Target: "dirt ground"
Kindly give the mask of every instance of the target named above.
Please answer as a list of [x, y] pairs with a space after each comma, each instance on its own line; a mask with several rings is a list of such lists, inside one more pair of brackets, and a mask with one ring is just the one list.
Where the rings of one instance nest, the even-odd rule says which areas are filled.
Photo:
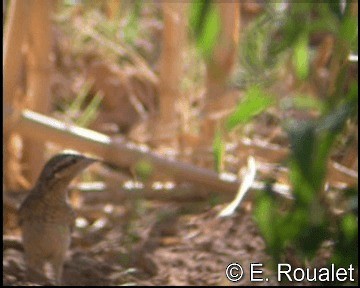
[[[267, 255], [264, 251], [265, 246], [252, 219], [250, 205], [245, 205], [233, 218], [216, 218], [223, 205], [212, 207], [206, 204], [195, 207], [190, 207], [186, 204], [151, 203], [142, 203], [147, 206], [145, 211], [140, 212], [135, 216], [126, 212], [125, 205], [114, 205], [111, 213], [106, 217], [101, 217], [83, 229], [79, 223], [73, 234], [72, 245], [64, 269], [63, 284], [68, 285], [205, 285], [229, 285], [234, 284], [226, 279], [225, 272], [227, 265], [234, 262], [241, 264], [244, 269], [244, 278], [236, 284], [245, 285], [253, 285], [249, 280], [249, 264], [257, 262], [262, 263], [266, 266]], [[44, 283], [31, 283], [26, 280], [26, 273], [23, 253], [20, 246], [13, 248], [5, 247], [3, 254], [3, 285], [35, 285]], [[264, 268], [264, 275], [269, 277], [269, 282], [255, 284], [278, 284], [273, 278], [268, 270]], [[11, 211], [5, 210], [6, 216], [4, 221], [12, 222], [11, 217], [17, 218], [15, 214], [11, 216]], [[103, 203], [105, 208], [107, 204]]]

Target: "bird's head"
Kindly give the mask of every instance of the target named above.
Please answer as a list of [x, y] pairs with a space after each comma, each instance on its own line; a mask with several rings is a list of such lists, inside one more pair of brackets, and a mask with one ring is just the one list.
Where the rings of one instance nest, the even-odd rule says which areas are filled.
[[55, 155], [51, 158], [45, 165], [41, 173], [37, 184], [45, 185], [49, 187], [57, 186], [59, 185], [63, 186], [67, 186], [78, 174], [91, 164], [99, 160], [98, 159], [90, 158], [78, 153], [72, 152], [66, 152]]

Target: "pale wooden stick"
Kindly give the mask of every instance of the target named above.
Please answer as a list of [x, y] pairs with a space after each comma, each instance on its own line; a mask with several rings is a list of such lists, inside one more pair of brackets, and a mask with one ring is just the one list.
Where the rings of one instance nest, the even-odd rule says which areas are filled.
[[[53, 118], [28, 110], [24, 110], [21, 114], [15, 125], [15, 129], [21, 134], [27, 137], [38, 139], [40, 141], [48, 141], [56, 143], [66, 148], [70, 148], [85, 152], [93, 153], [102, 158], [107, 162], [120, 167], [133, 167], [140, 161], [145, 161], [149, 163], [153, 169], [154, 173], [160, 172], [165, 173], [177, 181], [182, 182], [192, 182], [206, 187], [212, 191], [227, 194], [234, 196], [240, 183], [238, 179], [228, 180], [215, 172], [207, 169], [197, 167], [193, 165], [162, 157], [140, 146], [129, 142], [113, 140], [108, 136], [94, 131], [69, 124], [67, 124]], [[289, 188], [281, 188], [280, 195], [290, 196]]]

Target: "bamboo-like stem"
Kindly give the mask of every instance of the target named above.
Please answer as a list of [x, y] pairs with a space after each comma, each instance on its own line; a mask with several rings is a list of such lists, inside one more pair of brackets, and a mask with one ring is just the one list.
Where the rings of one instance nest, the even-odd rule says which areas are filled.
[[5, 30], [3, 58], [4, 60], [3, 66], [4, 74], [4, 104], [6, 104], [8, 108], [12, 107], [15, 93], [21, 73], [21, 66], [23, 61], [22, 54], [22, 48], [27, 32], [28, 23], [29, 19], [28, 14], [29, 5], [28, 1], [13, 0], [10, 4], [8, 17]]
[[[51, 49], [51, 38], [52, 34], [51, 27], [51, 19], [52, 5], [51, 1], [45, 0], [31, 0], [30, 13], [27, 61], [27, 94], [28, 104], [27, 108], [46, 114], [50, 111], [50, 79], [52, 70]], [[44, 155], [45, 147], [43, 143], [34, 138], [30, 139], [24, 138], [23, 161], [27, 169], [24, 171], [27, 179], [32, 184], [34, 184], [41, 171], [42, 167], [45, 163]]]
[[163, 37], [162, 52], [160, 64], [159, 101], [159, 118], [155, 123], [154, 137], [158, 139], [162, 138], [175, 145], [176, 136], [178, 125], [178, 115], [179, 111], [176, 111], [177, 102], [181, 100], [181, 81], [183, 77], [183, 54], [186, 31], [186, 27], [185, 23], [186, 19], [186, 13], [187, 4], [180, 2], [162, 2], [164, 24]]
[[122, 0], [110, 0], [106, 2], [106, 13], [109, 19], [114, 20], [118, 15], [121, 8]]
[[[206, 87], [208, 100], [213, 101], [220, 100], [226, 89], [226, 81], [228, 80], [234, 66], [236, 53], [238, 49], [239, 41], [240, 19], [240, 3], [234, 1], [225, 2], [216, 3], [221, 19], [221, 31], [219, 35], [219, 39], [212, 53], [213, 55], [207, 63]], [[209, 107], [210, 111], [211, 107]]]
[[151, 164], [154, 171], [165, 171], [177, 180], [182, 181], [196, 182], [220, 191], [235, 193], [239, 184], [237, 181], [231, 182], [222, 180], [218, 174], [210, 170], [199, 168], [189, 164], [183, 163], [173, 160], [163, 158], [134, 144], [113, 140], [109, 137], [103, 134], [87, 129], [64, 123], [49, 117], [25, 109], [14, 128], [22, 135], [41, 141], [51, 141], [65, 147], [75, 149], [84, 152], [94, 153], [108, 162], [121, 167], [129, 167], [141, 161], [145, 161]]
[[[41, 141], [47, 141], [54, 142], [66, 148], [70, 148], [85, 152], [93, 153], [110, 163], [120, 167], [129, 167], [135, 165], [140, 161], [146, 161], [151, 164], [155, 173], [160, 171], [165, 172], [171, 177], [180, 182], [192, 182], [205, 187], [212, 191], [227, 194], [231, 196], [235, 195], [240, 183], [238, 179], [231, 181], [224, 179], [216, 172], [174, 160], [165, 158], [131, 143], [113, 140], [109, 136], [87, 129], [65, 123], [29, 110], [24, 110], [14, 126], [17, 132], [27, 137], [35, 138]], [[289, 191], [284, 191], [283, 194], [289, 193]]]
[[[240, 27], [240, 9], [241, 5], [236, 1], [223, 1], [215, 3], [215, 7], [219, 12], [221, 23], [221, 30], [218, 36], [218, 40], [212, 52], [212, 56], [207, 60], [206, 67], [206, 101], [203, 110], [205, 120], [201, 123], [202, 139], [201, 146], [208, 146], [214, 138], [217, 127], [219, 127], [220, 121], [211, 117], [217, 112], [225, 108], [229, 108], [226, 97], [227, 87], [227, 83], [233, 70], [236, 59], [236, 52], [238, 52]], [[232, 106], [235, 105], [228, 103]]]
[[28, 12], [29, 8], [29, 1], [11, 0], [5, 27], [4, 38], [3, 65], [4, 79], [3, 102], [4, 106], [3, 111], [3, 121], [4, 135], [3, 133], [4, 159], [3, 165], [5, 171], [4, 176], [4, 180], [6, 188], [13, 189], [18, 189], [21, 182], [21, 172], [19, 160], [17, 158], [17, 148], [14, 144], [14, 135], [9, 121], [7, 116], [14, 114], [14, 108], [15, 102], [20, 102], [15, 96], [20, 95], [19, 91], [22, 73], [23, 56], [22, 53], [23, 44], [28, 31], [27, 29], [29, 20]]

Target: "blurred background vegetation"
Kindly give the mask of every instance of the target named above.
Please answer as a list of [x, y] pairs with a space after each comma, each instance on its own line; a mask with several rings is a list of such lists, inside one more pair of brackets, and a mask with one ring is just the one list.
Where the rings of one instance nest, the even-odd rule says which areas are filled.
[[[357, 1], [334, 1], [317, 3], [277, 1], [246, 1], [226, 3], [211, 1], [197, 1], [186, 3], [150, 1], [64, 1], [54, 1], [51, 9], [51, 54], [51, 62], [48, 97], [51, 104], [43, 112], [61, 120], [89, 128], [114, 137], [122, 136], [129, 140], [146, 145], [161, 155], [165, 155], [169, 149], [174, 151], [177, 159], [221, 173], [237, 174], [250, 154], [257, 160], [257, 178], [265, 182], [266, 189], [258, 189], [253, 204], [253, 216], [265, 241], [273, 265], [285, 261], [294, 265], [318, 267], [334, 263], [341, 267], [358, 266], [358, 147], [358, 14]], [[29, 97], [31, 71], [27, 69], [22, 81], [17, 82], [22, 96], [7, 95], [12, 106]], [[144, 161], [134, 169], [139, 180], [150, 181], [152, 168]], [[290, 186], [293, 200], [283, 200], [273, 189], [275, 182]], [[11, 1], [3, 1], [4, 14], [8, 17]], [[42, 111], [34, 106], [22, 103], [21, 107]], [[219, 204], [218, 200], [210, 198], [211, 205]]]

